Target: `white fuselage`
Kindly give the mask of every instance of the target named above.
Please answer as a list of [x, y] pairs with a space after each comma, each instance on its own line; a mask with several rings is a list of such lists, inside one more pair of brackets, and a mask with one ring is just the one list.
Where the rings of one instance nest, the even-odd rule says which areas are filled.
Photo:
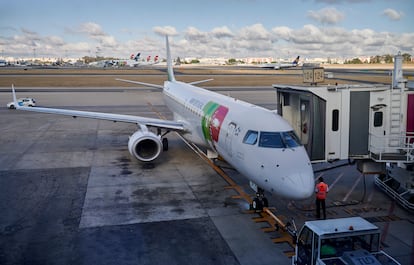
[[276, 143], [266, 143], [267, 140], [278, 139], [278, 135], [286, 135], [293, 131], [292, 127], [275, 112], [246, 102], [229, 97], [181, 82], [175, 82], [165, 81], [164, 86], [164, 100], [174, 115], [175, 120], [183, 123], [185, 128], [183, 135], [186, 139], [196, 144], [205, 146], [215, 151], [238, 171], [260, 187], [270, 192], [294, 199], [302, 199], [307, 198], [313, 194], [314, 186], [313, 170], [309, 159], [304, 147], [300, 145], [280, 146]]

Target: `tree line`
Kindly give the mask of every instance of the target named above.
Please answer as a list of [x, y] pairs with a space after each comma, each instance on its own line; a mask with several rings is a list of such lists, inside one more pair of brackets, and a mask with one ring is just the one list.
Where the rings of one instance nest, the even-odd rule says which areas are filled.
[[[345, 60], [344, 63], [345, 64], [361, 64], [368, 63], [372, 64], [385, 63], [393, 63], [394, 61], [394, 55], [388, 54], [384, 55], [380, 55], [372, 56], [370, 58], [363, 61], [359, 58], [354, 58], [349, 60]], [[410, 54], [406, 53], [404, 53], [403, 55], [402, 53], [403, 59], [403, 63], [412, 63], [412, 59]]]

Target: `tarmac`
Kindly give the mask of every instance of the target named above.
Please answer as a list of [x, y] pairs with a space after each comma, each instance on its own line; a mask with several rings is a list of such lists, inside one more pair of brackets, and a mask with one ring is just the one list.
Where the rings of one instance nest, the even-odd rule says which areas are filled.
[[[128, 137], [136, 131], [136, 125], [9, 110], [5, 106], [12, 94], [0, 90], [0, 264], [250, 264], [291, 264], [286, 252], [293, 250], [287, 243], [275, 244], [271, 241], [278, 233], [265, 233], [260, 229], [268, 225], [252, 221], [257, 214], [247, 213], [248, 205], [246, 201], [231, 198], [236, 192], [226, 188], [227, 183], [174, 133], [168, 135], [170, 148], [155, 161], [153, 169], [132, 158], [127, 149]], [[327, 204], [328, 218], [362, 216], [381, 228], [383, 233], [383, 250], [403, 264], [414, 264], [414, 215], [402, 208], [374, 186], [373, 176], [362, 176], [353, 165], [347, 165], [345, 160], [332, 163], [314, 164], [315, 178], [322, 176], [330, 186]], [[130, 90], [123, 88], [118, 91], [94, 92], [87, 89], [83, 92], [50, 88], [42, 92], [29, 88], [22, 88], [22, 94], [17, 87], [18, 97], [28, 96], [36, 98], [38, 106], [66, 108], [157, 117], [156, 111], [171, 119], [171, 114], [164, 104], [160, 92], [153, 90]], [[287, 220], [293, 218], [299, 228], [307, 220], [314, 220], [314, 197], [304, 201], [291, 201], [267, 194], [275, 213]], [[218, 91], [271, 109], [275, 109], [275, 92], [271, 89], [241, 89], [219, 88]], [[254, 195], [245, 178], [221, 162], [222, 168], [248, 193]]]

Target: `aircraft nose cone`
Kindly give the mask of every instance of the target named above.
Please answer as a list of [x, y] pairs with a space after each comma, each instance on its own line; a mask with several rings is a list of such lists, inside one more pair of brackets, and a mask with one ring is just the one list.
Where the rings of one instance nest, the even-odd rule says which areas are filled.
[[297, 200], [306, 199], [310, 197], [314, 192], [314, 180], [313, 173], [312, 171], [308, 172], [304, 171], [305, 172], [300, 172], [293, 175], [288, 176], [287, 179], [286, 184], [291, 187], [289, 188], [291, 192], [292, 193], [286, 195], [291, 198]]

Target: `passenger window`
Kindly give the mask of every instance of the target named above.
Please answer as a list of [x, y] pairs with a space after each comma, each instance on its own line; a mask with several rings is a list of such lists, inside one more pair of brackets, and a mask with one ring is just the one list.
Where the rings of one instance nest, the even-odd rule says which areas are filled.
[[258, 132], [256, 131], [249, 130], [246, 134], [243, 140], [243, 143], [253, 145], [255, 145], [257, 141], [258, 136]]

